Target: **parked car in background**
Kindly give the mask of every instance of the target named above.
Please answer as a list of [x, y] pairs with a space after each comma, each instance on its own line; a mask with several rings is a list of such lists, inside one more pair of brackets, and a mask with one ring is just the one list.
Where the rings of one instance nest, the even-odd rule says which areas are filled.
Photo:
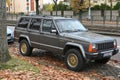
[[7, 29], [7, 41], [10, 42], [14, 42], [14, 30], [8, 26]]

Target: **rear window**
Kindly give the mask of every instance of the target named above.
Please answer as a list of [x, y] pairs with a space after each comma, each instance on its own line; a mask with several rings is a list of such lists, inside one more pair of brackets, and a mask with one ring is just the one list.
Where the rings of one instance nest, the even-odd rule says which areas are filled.
[[21, 18], [18, 24], [18, 27], [25, 28], [27, 28], [28, 24], [29, 24], [30, 18]]
[[37, 18], [33, 18], [31, 21], [29, 29], [35, 30], [39, 30], [40, 28], [41, 23], [41, 19]]

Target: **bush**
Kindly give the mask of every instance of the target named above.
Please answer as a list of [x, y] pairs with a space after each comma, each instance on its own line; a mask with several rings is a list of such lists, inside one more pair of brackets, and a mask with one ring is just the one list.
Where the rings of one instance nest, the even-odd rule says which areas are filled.
[[120, 2], [116, 2], [118, 3], [112, 8], [115, 10], [119, 10], [120, 8]]
[[[68, 5], [66, 5], [61, 2], [57, 5], [57, 9], [59, 11], [65, 11], [72, 10], [72, 8]], [[56, 8], [55, 4], [53, 7], [53, 10], [55, 10]]]
[[92, 10], [102, 10], [107, 9], [105, 10], [110, 10], [110, 6], [105, 4], [100, 4], [102, 5], [94, 5], [96, 6], [92, 7]]
[[92, 10], [100, 10], [100, 6], [98, 5], [94, 5], [96, 6], [92, 7]]
[[43, 10], [48, 11], [53, 11], [53, 8], [54, 4], [46, 4], [43, 6]]

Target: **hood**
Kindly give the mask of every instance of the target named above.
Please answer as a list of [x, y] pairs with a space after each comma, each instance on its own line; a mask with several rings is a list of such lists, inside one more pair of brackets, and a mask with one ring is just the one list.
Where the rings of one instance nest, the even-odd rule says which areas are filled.
[[63, 36], [66, 37], [78, 40], [80, 40], [92, 43], [103, 42], [115, 40], [113, 38], [106, 36], [94, 33], [90, 32], [76, 32], [74, 33], [63, 33]]

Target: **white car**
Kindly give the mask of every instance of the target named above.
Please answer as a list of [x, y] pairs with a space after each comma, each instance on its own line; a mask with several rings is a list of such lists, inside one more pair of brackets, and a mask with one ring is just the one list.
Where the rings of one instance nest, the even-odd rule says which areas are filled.
[[7, 27], [7, 41], [10, 42], [14, 42], [14, 32], [11, 28]]

